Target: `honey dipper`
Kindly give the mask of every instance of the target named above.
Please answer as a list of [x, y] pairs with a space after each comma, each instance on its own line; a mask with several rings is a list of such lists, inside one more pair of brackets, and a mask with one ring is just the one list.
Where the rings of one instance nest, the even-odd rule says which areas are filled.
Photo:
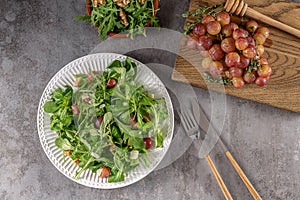
[[288, 33], [300, 38], [300, 30], [297, 29], [282, 23], [267, 16], [262, 14], [259, 12], [247, 6], [249, 5], [243, 1], [245, 0], [227, 0], [225, 6], [223, 7], [227, 10], [226, 11], [241, 17], [245, 15], [252, 18], [256, 20], [258, 20], [272, 26], [277, 28]]

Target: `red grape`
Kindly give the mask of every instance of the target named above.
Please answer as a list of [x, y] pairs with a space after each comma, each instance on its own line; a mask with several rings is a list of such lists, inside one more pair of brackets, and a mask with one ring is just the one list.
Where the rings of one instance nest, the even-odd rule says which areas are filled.
[[197, 44], [198, 38], [194, 36], [190, 37], [188, 37], [188, 39], [186, 45], [189, 49], [196, 50], [197, 48]]
[[230, 25], [229, 24], [225, 24], [227, 25], [224, 25], [221, 31], [224, 36], [227, 37], [231, 36], [233, 31]]
[[115, 79], [111, 78], [110, 78], [107, 83], [107, 88], [109, 88], [110, 89], [115, 87], [117, 82], [116, 81]]
[[260, 64], [263, 65], [268, 65], [269, 64], [267, 58], [262, 58], [264, 57], [260, 58]]
[[94, 122], [94, 126], [96, 129], [100, 129], [101, 124], [103, 120], [103, 116], [99, 116], [101, 117], [96, 118]]
[[219, 21], [222, 26], [223, 26], [230, 23], [230, 17], [228, 13], [226, 12], [220, 12], [217, 16], [216, 18], [218, 22]]
[[255, 41], [252, 37], [248, 36], [250, 37], [247, 37], [248, 45], [256, 46], [255, 45]]
[[100, 167], [97, 171], [98, 176], [101, 178], [108, 178], [110, 175], [110, 169], [107, 167]]
[[253, 83], [256, 79], [257, 75], [256, 77], [256, 72], [254, 71], [250, 72], [245, 72], [243, 78], [245, 82], [249, 83]]
[[253, 37], [257, 45], [258, 44], [264, 44], [265, 40], [266, 42], [266, 37], [261, 33], [255, 33]]
[[208, 51], [205, 50], [201, 51], [200, 49], [199, 53], [201, 57], [209, 57]]
[[210, 74], [215, 77], [218, 76], [220, 76], [224, 70], [224, 68], [223, 64], [219, 61], [213, 61], [209, 71], [210, 71]]
[[256, 56], [256, 50], [254, 46], [248, 46], [247, 48], [243, 50], [243, 55], [246, 57], [251, 59], [252, 58]]
[[258, 77], [255, 82], [256, 85], [261, 86], [261, 87], [265, 85], [267, 81], [267, 78], [259, 77]]
[[205, 35], [206, 31], [206, 26], [204, 24], [200, 23], [199, 23], [195, 25], [194, 24], [193, 33], [193, 34], [199, 37]]
[[233, 31], [239, 28], [237, 24], [232, 22], [229, 24], [231, 28]]
[[152, 146], [152, 139], [150, 138], [146, 138], [142, 139], [144, 140], [145, 147], [146, 149], [150, 149]]
[[220, 23], [217, 21], [213, 21], [209, 22], [206, 26], [207, 32], [212, 35], [216, 35], [220, 33], [221, 29], [222, 28]]
[[238, 28], [234, 30], [233, 33], [233, 37], [236, 41], [238, 38], [244, 38], [248, 37], [249, 33], [245, 30], [241, 28]]
[[264, 35], [265, 38], [268, 38], [270, 33], [269, 29], [266, 27], [261, 27], [259, 28], [258, 28], [256, 33], [262, 33], [260, 34]]
[[235, 41], [235, 45], [238, 50], [243, 50], [247, 48], [248, 46], [248, 40], [245, 38], [239, 38]]
[[212, 21], [215, 21], [214, 17], [210, 15], [208, 15], [204, 17], [201, 22], [204, 24], [207, 24]]
[[199, 37], [197, 45], [198, 45], [198, 49], [201, 50], [205, 49], [206, 50], [210, 49], [213, 43], [212, 39], [208, 36], [203, 36]]
[[258, 55], [261, 56], [263, 55], [264, 51], [264, 46], [263, 45], [259, 45], [256, 47]]
[[240, 62], [240, 57], [238, 53], [234, 52], [232, 52], [228, 53], [225, 57], [225, 62], [228, 67], [232, 67], [236, 65]]
[[202, 60], [202, 65], [203, 69], [208, 70], [212, 64], [213, 61], [212, 60], [210, 57], [207, 57]]
[[257, 29], [258, 28], [258, 24], [255, 20], [251, 20], [246, 23], [246, 28], [250, 33], [254, 33]]
[[257, 71], [258, 75], [261, 77], [266, 78], [270, 76], [272, 72], [272, 70], [270, 66], [268, 65], [262, 65]]
[[74, 116], [79, 115], [80, 111], [78, 107], [79, 106], [75, 104], [71, 106], [73, 113], [73, 115], [76, 115]]
[[230, 37], [231, 38], [224, 38], [226, 39], [222, 40], [221, 45], [222, 50], [226, 53], [234, 52], [235, 50], [235, 43], [234, 39]]
[[219, 44], [214, 44], [209, 50], [208, 52], [210, 56], [212, 59], [213, 60], [220, 60], [224, 57], [224, 53], [221, 48], [221, 45]]
[[233, 77], [241, 77], [243, 74], [243, 70], [239, 68], [235, 67], [230, 67], [229, 70], [230, 75]]
[[230, 74], [229, 70], [226, 70], [224, 73], [226, 78], [232, 79], [233, 76]]
[[237, 63], [236, 67], [244, 69], [242, 68], [244, 68], [248, 67], [250, 62], [250, 60], [251, 59], [247, 58], [241, 54], [240, 57], [240, 61], [241, 62]]
[[239, 88], [243, 87], [245, 83], [242, 77], [233, 77], [232, 79], [232, 83], [235, 88]]

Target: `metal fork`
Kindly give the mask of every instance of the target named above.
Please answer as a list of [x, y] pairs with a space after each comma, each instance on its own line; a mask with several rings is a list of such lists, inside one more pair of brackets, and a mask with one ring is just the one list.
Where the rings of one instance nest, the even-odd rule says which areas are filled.
[[[182, 124], [183, 127], [189, 137], [194, 137], [194, 139], [198, 139], [201, 143], [203, 139], [201, 136], [201, 134], [202, 136], [200, 128], [197, 123], [193, 116], [192, 112], [187, 108], [185, 106], [181, 105], [181, 114], [180, 116]], [[206, 154], [205, 157], [217, 181], [226, 199], [227, 200], [231, 200], [233, 199], [223, 180], [218, 171], [209, 154]]]

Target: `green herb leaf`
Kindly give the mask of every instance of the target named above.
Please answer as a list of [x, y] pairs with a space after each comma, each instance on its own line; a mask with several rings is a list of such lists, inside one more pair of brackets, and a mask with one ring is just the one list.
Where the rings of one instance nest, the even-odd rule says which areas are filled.
[[50, 102], [46, 102], [44, 106], [44, 111], [48, 113], [55, 113], [58, 109], [59, 108], [56, 104], [55, 102], [49, 101]]
[[55, 140], [55, 145], [63, 150], [72, 150], [74, 149], [72, 145], [67, 139], [63, 139], [59, 137]]

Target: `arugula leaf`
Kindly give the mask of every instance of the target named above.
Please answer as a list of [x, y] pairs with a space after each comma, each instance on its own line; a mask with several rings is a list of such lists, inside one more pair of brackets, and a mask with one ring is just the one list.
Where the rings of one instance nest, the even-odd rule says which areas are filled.
[[150, 21], [150, 26], [158, 27], [159, 25], [158, 21], [159, 21], [157, 17], [152, 15], [156, 12], [154, 8], [153, 0], [146, 0], [142, 6], [138, 0], [130, 0], [129, 4], [123, 8], [124, 11], [129, 24], [128, 26], [124, 26], [121, 22], [121, 18], [119, 15], [119, 11], [120, 7], [115, 4], [112, 0], [108, 0], [105, 4], [100, 4], [96, 7], [91, 7], [92, 11], [91, 12], [91, 16], [86, 15], [77, 17], [76, 16], [75, 20], [82, 20], [93, 25], [94, 26], [98, 27], [98, 35], [100, 39], [105, 40], [109, 32], [120, 33], [128, 32], [131, 38], [138, 34], [145, 34], [145, 27]]
[[163, 135], [161, 129], [156, 135], [155, 141], [156, 147], [157, 148], [159, 148], [163, 147]]
[[[107, 167], [112, 171], [108, 182], [123, 181], [125, 178], [125, 173], [139, 165], [141, 158], [144, 159], [145, 165], [149, 167], [149, 162], [147, 159], [147, 152], [143, 138], [150, 137], [154, 140], [157, 148], [162, 147], [164, 135], [162, 129], [165, 120], [168, 116], [163, 98], [157, 99], [150, 97], [145, 89], [134, 81], [136, 74], [137, 66], [127, 58], [124, 62], [117, 60], [113, 62], [109, 65], [109, 71], [98, 73], [90, 72], [89, 76], [84, 74], [79, 74], [75, 76], [82, 78], [80, 85], [74, 93], [71, 86], [65, 86], [64, 89], [59, 88], [54, 91], [51, 96], [51, 100], [45, 103], [44, 110], [50, 114], [50, 129], [56, 131], [58, 135], [55, 141], [55, 145], [63, 150], [72, 150], [70, 158], [77, 161], [81, 168], [76, 174], [75, 178], [79, 178], [81, 173], [90, 168], [94, 173], [101, 167]], [[107, 81], [111, 78], [115, 78], [117, 82], [117, 86], [112, 89], [107, 88]], [[131, 159], [130, 153], [133, 149], [139, 151], [138, 159]], [[79, 115], [74, 116], [71, 107], [73, 104], [78, 106]], [[95, 120], [99, 117], [103, 117], [100, 126], [95, 126]], [[92, 81], [88, 78], [92, 77]]]

